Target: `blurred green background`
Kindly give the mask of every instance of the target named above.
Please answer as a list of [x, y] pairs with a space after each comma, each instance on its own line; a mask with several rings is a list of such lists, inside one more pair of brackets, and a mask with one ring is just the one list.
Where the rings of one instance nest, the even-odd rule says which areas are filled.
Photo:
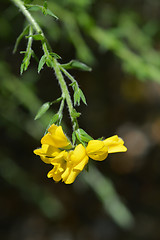
[[[117, 1], [103, 0], [48, 0], [48, 4], [51, 10], [59, 17], [58, 21], [39, 12], [31, 12], [42, 28], [54, 51], [62, 57], [61, 63], [65, 63], [73, 59], [79, 59], [93, 68], [92, 72], [86, 72], [70, 71], [77, 80], [87, 99], [88, 106], [81, 105], [78, 109], [82, 114], [79, 120], [80, 126], [94, 138], [107, 137], [117, 134], [123, 138], [128, 149], [127, 153], [111, 154], [104, 162], [95, 162], [88, 173], [83, 171], [73, 185], [57, 184], [46, 177], [50, 167], [33, 154], [33, 150], [40, 146], [40, 141], [51, 117], [57, 109], [56, 105], [41, 119], [34, 121], [35, 116], [39, 108], [44, 102], [53, 100], [60, 96], [60, 90], [53, 72], [46, 67], [38, 74], [36, 61], [32, 59], [28, 70], [20, 77], [20, 66], [23, 56], [18, 52], [26, 50], [26, 39], [21, 41], [16, 54], [12, 53], [16, 39], [26, 24], [25, 20], [20, 11], [9, 1], [1, 0], [0, 29], [0, 124], [1, 133], [0, 166], [0, 183], [1, 187], [0, 204], [0, 239], [22, 240], [83, 240], [133, 240], [137, 239], [154, 240], [160, 240], [160, 96], [160, 0], [121, 0]], [[64, 127], [67, 133], [71, 134], [70, 120], [66, 109], [64, 121]], [[42, 54], [40, 42], [34, 42], [33, 48], [39, 59]]]

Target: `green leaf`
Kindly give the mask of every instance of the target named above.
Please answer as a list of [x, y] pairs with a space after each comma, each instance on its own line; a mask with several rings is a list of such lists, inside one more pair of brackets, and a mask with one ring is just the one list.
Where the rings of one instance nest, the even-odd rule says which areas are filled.
[[57, 53], [51, 52], [50, 51], [50, 55], [56, 59], [61, 59], [61, 55], [60, 57]]
[[47, 102], [43, 104], [38, 111], [38, 112], [35, 117], [35, 120], [39, 119], [40, 117], [44, 115], [44, 113], [48, 110], [50, 106], [50, 102]]
[[76, 140], [76, 133], [74, 131], [72, 134], [72, 140], [73, 146], [75, 144]]
[[48, 5], [47, 0], [45, 0], [43, 6], [46, 10], [48, 7]]
[[84, 131], [84, 130], [80, 128], [78, 129], [77, 129], [75, 133], [77, 137], [77, 138], [81, 143], [85, 142], [89, 142], [89, 141], [94, 139]]
[[62, 64], [61, 66], [66, 69], [76, 69], [84, 71], [91, 71], [92, 69], [90, 67], [83, 63], [76, 60], [71, 60], [70, 62], [66, 64]]
[[84, 95], [82, 91], [78, 86], [77, 84], [73, 83], [73, 86], [71, 83], [70, 86], [71, 84], [74, 90], [74, 106], [78, 105], [79, 107], [80, 103], [80, 100], [82, 100], [84, 104], [86, 104], [87, 105], [85, 96]]
[[50, 10], [43, 6], [38, 5], [26, 4], [27, 9], [31, 11], [40, 11], [45, 15], [49, 15], [53, 17], [54, 17], [54, 19], [58, 20], [58, 17]]
[[53, 117], [51, 121], [51, 126], [53, 123], [57, 123], [57, 121], [58, 121], [60, 117], [58, 113], [56, 113]]
[[86, 99], [81, 89], [79, 89], [80, 93], [80, 96], [84, 104], [87, 105]]
[[37, 56], [36, 55], [32, 49], [32, 56], [38, 63], [39, 61], [39, 60]]
[[52, 68], [53, 67], [53, 63], [50, 59], [46, 59], [46, 62], [47, 66]]
[[48, 128], [54, 123], [57, 124], [57, 120], [58, 121], [60, 116], [59, 115], [57, 112], [55, 115], [54, 113], [54, 115], [46, 129], [44, 135], [48, 132]]
[[33, 34], [35, 35], [30, 35], [26, 36], [26, 38], [30, 38], [31, 37], [35, 40], [42, 40], [40, 41], [45, 40], [44, 36], [41, 34]]
[[20, 67], [20, 73], [22, 76], [22, 74], [24, 70], [24, 64], [23, 61]]
[[74, 88], [77, 84], [77, 82], [75, 81], [70, 84], [68, 85], [71, 86], [73, 87], [74, 90]]
[[82, 114], [78, 112], [74, 109], [73, 108], [71, 115], [73, 118], [77, 118]]
[[50, 56], [46, 58], [46, 62], [47, 66], [52, 68], [53, 66], [54, 68], [53, 64], [53, 60], [51, 56]]
[[53, 104], [60, 102], [63, 98], [64, 97], [60, 97], [55, 100], [50, 103]]
[[38, 74], [40, 72], [44, 65], [46, 61], [46, 59], [45, 55], [43, 55], [40, 60], [38, 66]]
[[58, 19], [58, 18], [51, 10], [47, 9], [46, 12], [46, 14], [51, 16], [55, 18], [57, 21]]
[[26, 6], [27, 10], [34, 11], [42, 11], [43, 6], [38, 5], [26, 4]]
[[20, 51], [20, 54], [26, 54], [26, 51]]
[[80, 90], [78, 86], [76, 84], [74, 87], [74, 106], [78, 105], [79, 107], [80, 103], [80, 91], [78, 90]]
[[47, 11], [48, 5], [46, 0], [45, 0], [43, 5], [42, 12], [44, 15], [47, 15]]
[[32, 51], [30, 48], [30, 50], [26, 52], [27, 51], [24, 51], [25, 53], [22, 63], [20, 69], [20, 74], [22, 75], [23, 72], [26, 71], [30, 63], [30, 60], [32, 55]]
[[25, 27], [23, 31], [19, 36], [17, 39], [14, 47], [13, 52], [14, 54], [16, 52], [19, 44], [22, 38], [29, 33], [29, 28], [30, 26], [29, 25]]

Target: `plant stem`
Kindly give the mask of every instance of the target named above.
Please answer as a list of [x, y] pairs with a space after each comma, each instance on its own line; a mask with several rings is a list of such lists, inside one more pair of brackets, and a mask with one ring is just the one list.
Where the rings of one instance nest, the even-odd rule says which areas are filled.
[[[78, 125], [77, 118], [72, 116], [73, 110], [74, 110], [71, 98], [69, 92], [68, 88], [64, 79], [63, 74], [62, 76], [60, 65], [56, 59], [52, 57], [53, 61], [53, 68], [55, 72], [55, 74], [59, 82], [61, 89], [62, 92], [67, 103], [70, 117], [73, 124], [73, 130], [74, 130], [78, 129]], [[41, 28], [30, 13], [26, 8], [21, 0], [11, 0], [21, 11], [24, 15], [28, 21], [33, 27], [36, 32], [36, 33], [41, 34], [44, 38], [43, 42], [42, 40], [42, 45], [44, 53], [47, 57], [50, 57], [50, 53], [51, 49], [49, 45]]]
[[[27, 52], [29, 53], [31, 50], [33, 39], [32, 37], [29, 37], [26, 51]], [[29, 35], [32, 35], [33, 33], [33, 29], [32, 24], [29, 28]]]
[[77, 119], [72, 117], [73, 109], [74, 109], [73, 106], [71, 98], [69, 93], [68, 88], [65, 81], [63, 76], [61, 72], [59, 64], [57, 60], [53, 58], [54, 67], [55, 73], [59, 81], [61, 88], [61, 89], [64, 94], [68, 107], [72, 123], [73, 123], [73, 128], [74, 130], [78, 129], [78, 124]]
[[70, 79], [72, 83], [76, 83], [78, 85], [77, 81], [75, 80], [73, 76], [69, 73], [68, 72], [68, 71], [61, 66], [62, 67], [60, 67], [62, 72], [69, 78], [67, 79]]
[[37, 33], [43, 34], [42, 30], [41, 29], [35, 20], [30, 13], [26, 8], [24, 5], [24, 3], [20, 0], [11, 0], [22, 12], [24, 16], [25, 14], [25, 16], [32, 26], [33, 26]]

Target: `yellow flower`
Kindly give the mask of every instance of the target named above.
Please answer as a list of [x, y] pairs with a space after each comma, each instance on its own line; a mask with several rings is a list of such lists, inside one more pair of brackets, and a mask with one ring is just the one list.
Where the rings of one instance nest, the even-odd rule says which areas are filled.
[[116, 135], [113, 136], [108, 138], [103, 141], [106, 147], [107, 145], [108, 149], [108, 153], [124, 152], [128, 151], [127, 150], [127, 149], [124, 145], [124, 141]]
[[66, 169], [62, 175], [62, 182], [63, 180], [66, 184], [70, 184], [74, 182], [78, 174], [83, 170], [85, 166], [88, 162], [89, 158], [86, 153], [85, 147], [81, 144], [80, 144], [76, 146], [74, 150], [69, 152], [68, 155], [67, 163], [66, 165]]
[[57, 156], [61, 151], [59, 148], [70, 147], [71, 145], [67, 138], [63, 132], [62, 128], [61, 126], [57, 126], [53, 124], [52, 124], [50, 128], [48, 129], [48, 133], [41, 139], [42, 147], [38, 149], [34, 150], [34, 152], [35, 154], [40, 156], [42, 161], [49, 164], [51, 163], [51, 158], [53, 158]]
[[57, 157], [51, 158], [51, 159], [50, 163], [55, 166], [53, 168], [48, 174], [48, 178], [50, 178], [52, 177], [56, 182], [61, 180], [65, 182], [66, 184], [70, 184], [74, 182], [78, 174], [83, 170], [85, 166], [88, 162], [89, 157], [87, 156], [86, 151], [82, 144], [79, 144], [75, 149], [68, 152], [64, 151], [63, 151], [56, 156]]
[[53, 146], [57, 148], [63, 148], [69, 145], [70, 143], [64, 133], [61, 126], [57, 126], [54, 124], [53, 123], [49, 129], [48, 128], [48, 133], [41, 139], [41, 143], [43, 144], [47, 144]]
[[102, 161], [108, 156], [108, 153], [123, 152], [128, 151], [124, 144], [123, 140], [116, 135], [111, 137], [104, 140], [93, 140], [89, 141], [86, 148], [81, 144], [77, 145], [74, 150], [65, 150], [67, 149], [71, 149], [71, 144], [68, 140], [63, 131], [61, 126], [57, 126], [52, 124], [47, 133], [41, 140], [42, 145], [41, 148], [34, 150], [35, 154], [40, 156], [45, 163], [53, 165], [53, 169], [47, 173], [48, 178], [53, 178], [53, 180], [57, 182], [61, 180], [66, 184], [70, 184], [74, 182], [77, 176], [84, 168], [88, 162], [90, 156], [93, 160]]
[[87, 155], [91, 158], [98, 161], [102, 161], [102, 160], [106, 159], [106, 158], [108, 155], [108, 147], [106, 146], [105, 145], [103, 141], [97, 140], [92, 140], [90, 141], [89, 141], [87, 146], [86, 149]]
[[62, 179], [62, 175], [63, 173], [66, 169], [67, 161], [66, 161], [68, 153], [66, 151], [62, 151], [62, 152], [58, 154], [55, 158], [51, 158], [51, 164], [54, 166], [52, 170], [48, 172], [47, 177], [49, 178], [53, 178], [53, 180], [57, 182], [61, 180]]
[[57, 148], [54, 147], [47, 144], [42, 144], [42, 147], [38, 149], [34, 150], [34, 152], [35, 154], [40, 156], [43, 162], [44, 161], [46, 163], [51, 163], [51, 158], [52, 158], [58, 155], [61, 151]]
[[116, 135], [102, 141], [98, 140], [93, 140], [89, 141], [87, 146], [86, 149], [87, 155], [94, 160], [101, 161], [103, 161], [108, 155], [108, 153], [123, 152], [127, 151], [127, 149], [124, 145], [124, 141]]

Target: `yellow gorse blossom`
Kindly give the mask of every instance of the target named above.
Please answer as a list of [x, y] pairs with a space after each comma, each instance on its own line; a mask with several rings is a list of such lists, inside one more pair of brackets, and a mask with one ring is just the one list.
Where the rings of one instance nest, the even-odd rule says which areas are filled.
[[108, 155], [108, 153], [125, 152], [127, 151], [127, 149], [124, 145], [124, 141], [116, 135], [111, 137], [110, 137], [102, 141], [98, 140], [93, 140], [89, 141], [87, 146], [86, 149], [87, 155], [94, 160], [101, 161], [103, 161]]
[[54, 147], [61, 148], [68, 146], [70, 143], [67, 138], [63, 132], [62, 128], [61, 126], [57, 126], [54, 124], [53, 123], [49, 129], [48, 128], [48, 133], [41, 139], [41, 143], [43, 144], [47, 144], [50, 145]]
[[89, 158], [97, 161], [101, 161], [105, 160], [109, 153], [124, 152], [128, 150], [124, 145], [123, 140], [116, 135], [111, 137], [104, 140], [90, 140], [85, 148], [82, 144], [78, 144], [73, 150], [71, 144], [65, 135], [63, 131], [61, 126], [57, 126], [53, 124], [48, 130], [48, 133], [41, 139], [42, 147], [39, 149], [33, 150], [35, 154], [40, 156], [45, 163], [53, 165], [53, 169], [47, 174], [48, 178], [53, 178], [53, 180], [57, 182], [61, 180], [66, 184], [70, 184], [74, 182], [77, 176], [84, 168], [88, 164]]

